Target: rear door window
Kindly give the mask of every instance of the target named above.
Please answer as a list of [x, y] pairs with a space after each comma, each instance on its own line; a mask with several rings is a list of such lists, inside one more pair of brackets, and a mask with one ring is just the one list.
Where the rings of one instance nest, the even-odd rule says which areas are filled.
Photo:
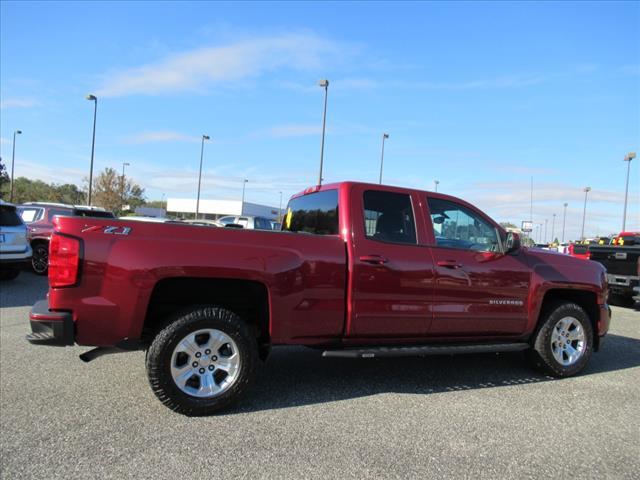
[[22, 218], [23, 222], [27, 223], [31, 223], [37, 221], [41, 219], [43, 210], [42, 208], [22, 207], [18, 207], [17, 211]]
[[365, 236], [370, 239], [385, 242], [411, 244], [417, 244], [414, 215], [410, 195], [393, 192], [370, 190], [364, 192], [364, 210]]

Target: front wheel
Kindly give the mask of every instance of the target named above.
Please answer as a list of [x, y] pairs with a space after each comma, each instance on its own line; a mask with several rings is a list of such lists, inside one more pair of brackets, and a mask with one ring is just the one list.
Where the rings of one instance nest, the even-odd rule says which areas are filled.
[[571, 302], [559, 302], [549, 308], [534, 338], [532, 347], [529, 352], [530, 359], [534, 365], [545, 373], [557, 377], [567, 377], [577, 374], [586, 366], [592, 353], [593, 347], [593, 329], [589, 317], [581, 306]]
[[238, 315], [226, 309], [214, 307], [205, 307], [194, 309], [179, 316], [162, 329], [154, 339], [147, 353], [146, 366], [151, 388], [163, 404], [179, 413], [196, 416], [212, 414], [229, 406], [238, 401], [253, 381], [258, 357], [257, 343], [249, 328]]

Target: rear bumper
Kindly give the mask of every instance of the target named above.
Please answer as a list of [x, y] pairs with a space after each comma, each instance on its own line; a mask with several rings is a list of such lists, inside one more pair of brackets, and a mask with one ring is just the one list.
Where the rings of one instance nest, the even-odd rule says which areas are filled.
[[74, 345], [75, 331], [75, 327], [72, 316], [70, 312], [63, 312], [51, 311], [49, 308], [48, 300], [42, 300], [33, 305], [29, 315], [32, 333], [26, 336], [27, 341], [33, 344], [39, 345], [58, 346], [70, 346]]
[[636, 276], [629, 275], [625, 275], [607, 274], [607, 279], [609, 288], [612, 293], [617, 294], [627, 294], [632, 293], [637, 286], [640, 285], [640, 277]]

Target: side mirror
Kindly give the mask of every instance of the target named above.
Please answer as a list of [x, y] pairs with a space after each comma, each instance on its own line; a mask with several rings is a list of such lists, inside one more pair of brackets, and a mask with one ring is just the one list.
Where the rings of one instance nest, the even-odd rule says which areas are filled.
[[507, 237], [505, 244], [505, 254], [512, 253], [518, 251], [521, 247], [521, 243], [519, 234], [512, 232], [508, 232]]

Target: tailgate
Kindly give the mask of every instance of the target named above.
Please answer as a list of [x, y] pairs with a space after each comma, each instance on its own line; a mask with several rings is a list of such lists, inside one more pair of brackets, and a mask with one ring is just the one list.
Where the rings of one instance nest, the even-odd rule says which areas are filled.
[[600, 263], [604, 266], [609, 274], [616, 275], [637, 276], [638, 262], [640, 255], [640, 247], [590, 247], [590, 259]]

